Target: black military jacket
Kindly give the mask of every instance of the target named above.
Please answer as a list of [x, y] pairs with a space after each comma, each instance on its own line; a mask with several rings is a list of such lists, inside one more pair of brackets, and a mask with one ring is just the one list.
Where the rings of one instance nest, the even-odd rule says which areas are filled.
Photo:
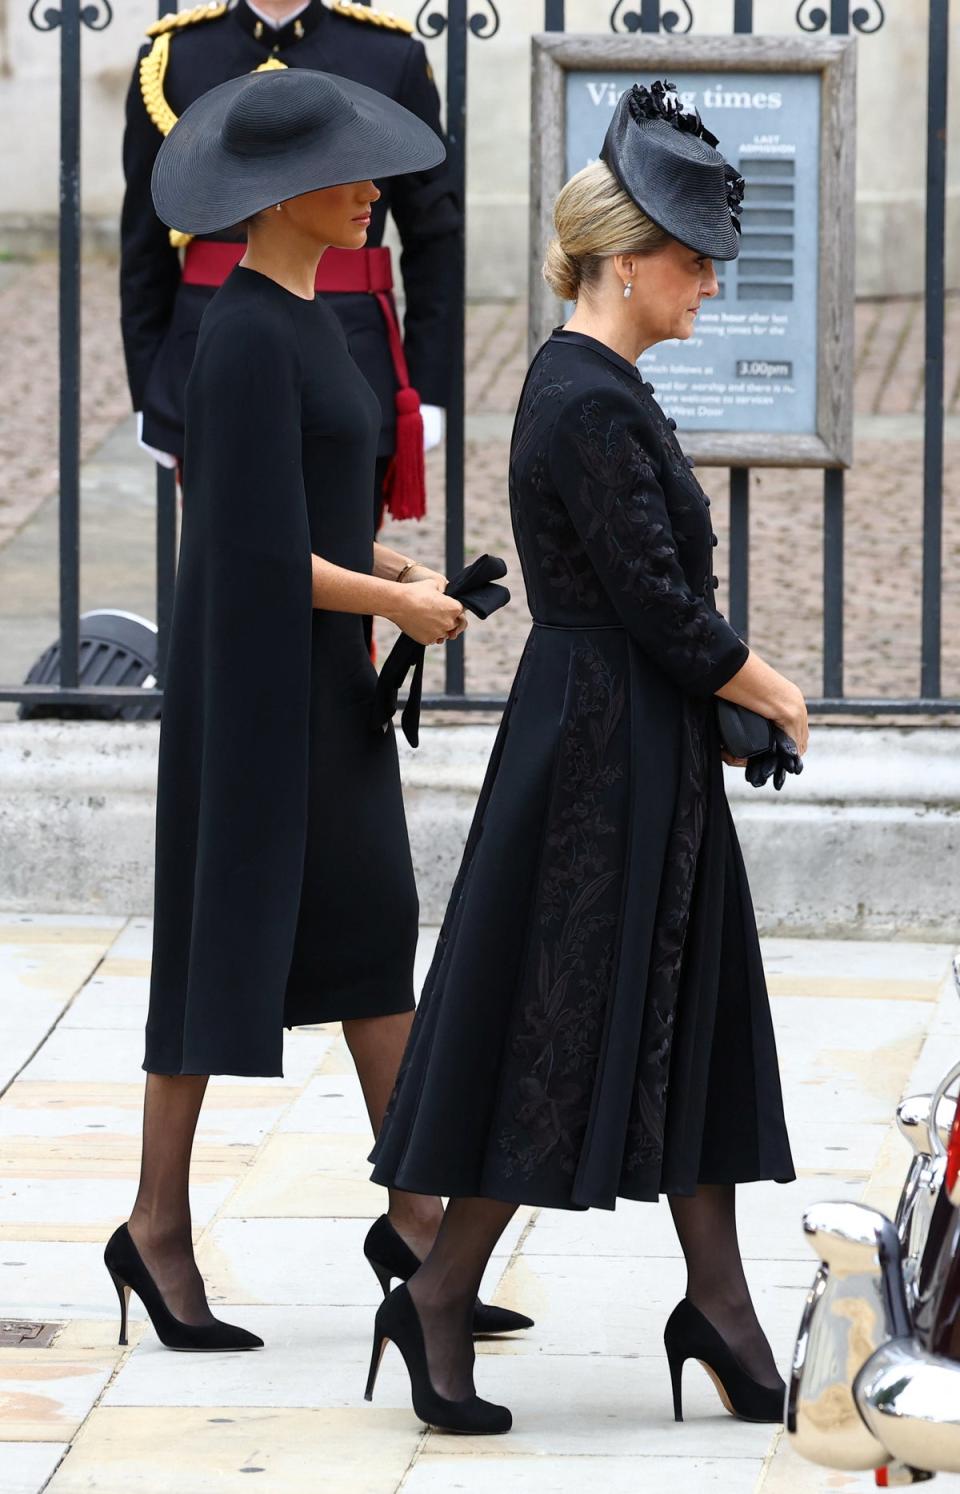
[[[126, 184], [121, 225], [121, 318], [128, 377], [134, 408], [144, 412], [144, 440], [160, 449], [183, 454], [183, 392], [192, 361], [200, 318], [214, 291], [207, 287], [181, 284], [179, 253], [153, 209], [149, 186], [153, 164], [166, 130], [191, 102], [214, 86], [270, 62], [320, 69], [371, 86], [402, 103], [440, 133], [439, 99], [422, 44], [410, 34], [410, 24], [354, 4], [331, 6], [312, 0], [304, 11], [277, 31], [260, 21], [244, 0], [234, 4], [202, 6], [184, 16], [142, 49], [128, 95], [123, 157]], [[402, 243], [400, 269], [406, 298], [405, 347], [411, 381], [425, 404], [446, 405], [451, 355], [449, 332], [455, 250], [462, 227], [462, 211], [448, 165], [378, 183], [383, 196], [373, 206], [367, 245], [380, 245], [388, 211], [393, 215]], [[381, 456], [393, 451], [395, 379], [381, 311], [372, 295], [338, 294], [328, 297], [345, 328], [354, 357], [380, 399], [384, 420], [379, 449]], [[149, 57], [145, 87], [140, 63]], [[167, 52], [165, 68], [155, 47]], [[238, 238], [230, 231], [211, 237]]]

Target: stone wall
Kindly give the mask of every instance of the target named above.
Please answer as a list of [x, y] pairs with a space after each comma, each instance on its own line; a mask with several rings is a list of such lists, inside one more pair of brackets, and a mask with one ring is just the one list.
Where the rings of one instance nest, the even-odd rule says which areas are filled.
[[[816, 727], [804, 775], [788, 781], [782, 793], [749, 789], [740, 770], [725, 770], [761, 929], [766, 933], [814, 936], [960, 939], [960, 763], [954, 730], [931, 728], [892, 729]], [[144, 724], [0, 723], [0, 906], [11, 911], [147, 914], [152, 905], [157, 726]], [[400, 743], [406, 807], [424, 923], [440, 922], [458, 865], [494, 737], [492, 726], [425, 726], [417, 753]]]
[[[925, 138], [926, 0], [886, 0], [886, 23], [879, 33], [859, 39], [858, 292], [862, 295], [914, 294], [922, 289], [923, 193]], [[524, 295], [526, 284], [530, 33], [542, 25], [543, 0], [498, 0], [502, 26], [493, 40], [469, 42], [469, 107], [469, 291], [475, 298]], [[29, 0], [0, 0], [0, 136], [17, 147], [7, 152], [0, 206], [0, 248], [19, 249], [50, 245], [57, 217], [58, 33], [39, 33], [28, 24]], [[95, 242], [113, 243], [121, 191], [120, 150], [124, 96], [143, 29], [156, 14], [155, 0], [113, 0], [114, 21], [104, 33], [83, 32], [84, 139], [83, 162], [84, 205]], [[960, 64], [951, 66], [951, 111], [948, 285], [960, 288]], [[756, 0], [756, 31], [795, 33], [795, 0]], [[612, 0], [567, 0], [568, 30], [606, 30]], [[728, 31], [733, 0], [692, 0], [698, 34]], [[390, 0], [389, 8], [413, 20], [423, 0]], [[430, 42], [430, 55], [443, 87], [444, 43]], [[960, 19], [953, 20], [954, 51], [960, 38]], [[490, 14], [486, 0], [476, 0], [475, 10]]]

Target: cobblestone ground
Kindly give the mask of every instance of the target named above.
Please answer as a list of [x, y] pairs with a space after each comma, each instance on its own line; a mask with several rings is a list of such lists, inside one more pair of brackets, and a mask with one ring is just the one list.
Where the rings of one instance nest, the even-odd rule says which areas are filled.
[[[846, 487], [846, 685], [851, 694], [912, 695], [918, 688], [922, 509], [923, 306], [918, 298], [859, 303], [856, 315], [856, 456]], [[528, 622], [507, 512], [506, 479], [510, 426], [526, 365], [526, 310], [520, 302], [473, 303], [467, 315], [467, 552], [501, 552], [510, 564], [515, 604], [468, 635], [467, 684], [472, 692], [501, 694], [508, 688]], [[0, 546], [25, 543], [57, 482], [56, 264], [45, 261], [0, 266], [0, 336], [14, 353], [0, 365], [0, 451], [5, 479], [0, 500]], [[752, 477], [750, 640], [810, 693], [821, 691], [822, 476], [814, 471], [756, 469]], [[116, 266], [94, 259], [84, 266], [83, 455], [90, 456], [129, 413], [117, 321]], [[943, 692], [960, 692], [960, 295], [947, 299], [947, 435], [944, 500]], [[420, 525], [387, 526], [385, 540], [439, 564], [443, 556], [444, 476], [442, 452], [429, 456], [430, 516]], [[123, 530], [131, 570], [150, 570], [149, 468], [129, 443], [133, 487], [142, 488], [142, 554]], [[727, 472], [703, 467], [697, 475], [714, 500], [713, 515], [721, 541], [718, 571], [723, 578], [727, 526]], [[43, 608], [55, 619], [52, 558], [46, 550]], [[437, 691], [443, 680], [443, 654], [437, 650], [429, 660], [427, 688]], [[12, 663], [0, 654], [0, 674], [8, 675]]]
[[[0, 546], [4, 545], [32, 517], [42, 500], [58, 490], [58, 272], [55, 260], [43, 259], [33, 263], [17, 262], [0, 265], [0, 342], [6, 351], [0, 365], [0, 469], [5, 474], [0, 497]], [[118, 323], [117, 269], [113, 263], [95, 260], [85, 263], [82, 274], [82, 390], [81, 423], [83, 457], [90, 455], [130, 409]]]

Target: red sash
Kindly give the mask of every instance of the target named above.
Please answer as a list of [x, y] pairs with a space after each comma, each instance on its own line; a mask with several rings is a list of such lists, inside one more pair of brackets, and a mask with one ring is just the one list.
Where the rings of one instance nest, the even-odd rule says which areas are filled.
[[[426, 506], [425, 476], [423, 456], [423, 429], [418, 392], [411, 387], [400, 329], [392, 296], [393, 281], [390, 249], [381, 247], [354, 250], [327, 248], [317, 269], [316, 290], [321, 293], [365, 293], [376, 297], [383, 317], [398, 387], [396, 393], [396, 446], [384, 480], [384, 502], [395, 519], [423, 517]], [[184, 284], [220, 286], [246, 253], [246, 244], [194, 239], [186, 247], [182, 277]]]

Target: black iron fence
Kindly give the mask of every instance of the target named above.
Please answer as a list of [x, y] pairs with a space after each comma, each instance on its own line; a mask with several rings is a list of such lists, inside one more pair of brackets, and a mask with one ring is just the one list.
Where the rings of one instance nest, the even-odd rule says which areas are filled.
[[[67, 706], [131, 704], [162, 697], [176, 563], [176, 494], [173, 473], [160, 469], [157, 476], [156, 545], [158, 660], [156, 689], [106, 688], [79, 683], [80, 447], [80, 147], [81, 113], [80, 58], [82, 28], [102, 32], [113, 20], [112, 0], [32, 0], [28, 16], [37, 30], [60, 33], [60, 189], [59, 268], [60, 464], [59, 547], [60, 675], [58, 684], [0, 686], [0, 700]], [[925, 253], [925, 312], [922, 577], [920, 664], [917, 695], [909, 698], [854, 698], [844, 694], [844, 470], [826, 469], [823, 475], [823, 694], [808, 703], [820, 715], [943, 715], [960, 713], [960, 701], [940, 693], [944, 411], [944, 323], [949, 0], [928, 0]], [[501, 28], [501, 0], [424, 0], [415, 19], [419, 36], [446, 44], [446, 110], [450, 162], [466, 201], [467, 67], [469, 46], [493, 38]], [[446, 565], [451, 574], [462, 566], [464, 535], [464, 294], [458, 296], [454, 367], [447, 412], [446, 453]], [[746, 634], [749, 610], [750, 471], [743, 466], [730, 470], [730, 618], [735, 627]], [[865, 40], [885, 24], [882, 0], [784, 1], [801, 32], [861, 35]], [[685, 33], [695, 29], [697, 0], [616, 0], [603, 19], [603, 28], [616, 33]], [[423, 704], [453, 710], [499, 709], [503, 699], [466, 693], [464, 637], [446, 648], [445, 690]], [[754, 0], [730, 0], [731, 31], [749, 35], [754, 30]], [[563, 32], [566, 24], [566, 0], [544, 0], [543, 29]], [[465, 290], [465, 242], [460, 242], [456, 268], [461, 292]], [[158, 15], [177, 10], [177, 0], [158, 0]], [[597, 12], [605, 12], [610, 0], [596, 0]], [[722, 0], [709, 0], [712, 16]]]

